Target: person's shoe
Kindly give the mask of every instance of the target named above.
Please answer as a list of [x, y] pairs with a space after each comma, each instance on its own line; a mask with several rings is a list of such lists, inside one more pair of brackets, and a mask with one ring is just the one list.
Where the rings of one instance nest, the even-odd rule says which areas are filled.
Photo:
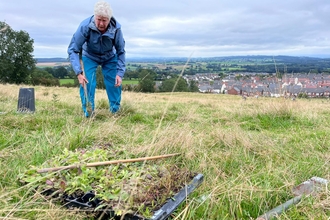
[[120, 108], [115, 108], [111, 107], [110, 110], [110, 112], [114, 114], [118, 113]]

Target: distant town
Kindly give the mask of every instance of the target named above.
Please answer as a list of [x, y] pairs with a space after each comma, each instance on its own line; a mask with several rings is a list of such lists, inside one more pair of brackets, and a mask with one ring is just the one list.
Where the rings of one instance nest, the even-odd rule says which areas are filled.
[[[330, 75], [316, 74], [284, 74], [281, 79], [267, 74], [260, 76], [260, 74], [246, 73], [247, 74], [239, 73], [233, 73], [224, 78], [220, 79], [218, 74], [207, 74], [185, 75], [184, 77], [188, 82], [193, 80], [198, 82], [198, 88], [201, 93], [212, 93], [221, 94], [240, 95], [243, 97], [257, 97], [261, 96], [274, 97], [288, 97], [292, 98], [301, 97], [311, 98], [322, 97], [330, 97]], [[237, 80], [237, 76], [243, 76], [241, 80]]]
[[[329, 98], [330, 94], [330, 58], [279, 56], [261, 56], [242, 56], [222, 57], [200, 58], [191, 58], [188, 63], [186, 58], [143, 58], [127, 59], [127, 70], [125, 74], [127, 79], [137, 79], [137, 70], [142, 69], [147, 69], [151, 70], [158, 76], [156, 82], [156, 88], [160, 87], [163, 81], [174, 76], [181, 75], [189, 85], [193, 81], [197, 86], [199, 92], [204, 93], [239, 95], [243, 97], [258, 97], [262, 96], [271, 97], [291, 97], [289, 98], [303, 97], [308, 98], [325, 97]], [[37, 61], [39, 67], [50, 66], [48, 67], [65, 66], [69, 71], [70, 67], [67, 59], [61, 58], [39, 58]]]

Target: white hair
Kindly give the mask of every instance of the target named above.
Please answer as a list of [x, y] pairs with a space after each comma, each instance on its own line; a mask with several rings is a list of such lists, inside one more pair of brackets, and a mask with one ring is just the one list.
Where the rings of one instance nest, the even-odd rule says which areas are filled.
[[96, 3], [94, 7], [94, 13], [95, 17], [96, 15], [104, 17], [108, 17], [110, 20], [112, 16], [113, 16], [112, 11], [110, 4], [104, 1], [100, 1]]

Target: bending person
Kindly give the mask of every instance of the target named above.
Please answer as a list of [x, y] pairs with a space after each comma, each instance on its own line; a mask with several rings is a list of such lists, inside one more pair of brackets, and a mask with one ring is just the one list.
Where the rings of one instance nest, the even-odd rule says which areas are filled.
[[[121, 26], [113, 16], [111, 6], [106, 2], [100, 1], [95, 4], [94, 11], [94, 15], [89, 17], [81, 22], [76, 32], [74, 33], [68, 48], [68, 53], [72, 67], [77, 76], [80, 86], [80, 94], [82, 107], [85, 117], [89, 117], [95, 109], [96, 74], [97, 67], [100, 65], [102, 68], [102, 72], [111, 112], [116, 113], [120, 108], [122, 85], [122, 81], [125, 71], [125, 42], [121, 28]], [[84, 69], [81, 65], [79, 55], [81, 55]], [[87, 107], [90, 103], [91, 112], [87, 110]]]

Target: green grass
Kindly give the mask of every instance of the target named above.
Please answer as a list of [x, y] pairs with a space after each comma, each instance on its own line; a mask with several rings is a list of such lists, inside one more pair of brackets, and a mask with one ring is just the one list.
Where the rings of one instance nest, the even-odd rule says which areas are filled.
[[67, 84], [74, 84], [74, 79], [60, 79], [60, 85]]
[[[72, 150], [86, 148], [103, 144], [107, 144], [114, 149], [121, 149], [131, 155], [147, 156], [174, 153], [182, 153], [179, 158], [168, 158], [160, 161], [165, 164], [176, 164], [181, 167], [185, 167], [204, 175], [204, 182], [173, 215], [180, 219], [255, 219], [259, 216], [292, 198], [291, 188], [314, 176], [330, 179], [329, 171], [330, 149], [330, 102], [326, 100], [310, 99], [298, 99], [294, 101], [281, 98], [248, 98], [244, 100], [238, 96], [191, 93], [161, 93], [151, 94], [123, 92], [121, 112], [117, 115], [112, 115], [108, 110], [106, 94], [104, 90], [96, 90], [96, 118], [86, 119], [82, 117], [79, 95], [76, 88], [63, 88], [35, 87], [36, 101], [36, 112], [32, 114], [16, 113], [19, 86], [9, 85], [0, 85], [0, 199], [0, 217], [11, 219], [84, 219], [84, 213], [68, 210], [36, 193], [28, 186], [19, 184], [18, 177], [31, 166], [40, 166], [46, 161], [63, 154], [64, 149]], [[282, 214], [278, 219], [328, 219], [330, 205], [329, 192], [323, 189], [316, 196], [304, 197], [301, 202]]]
[[140, 80], [132, 80], [124, 79], [122, 82], [123, 85], [138, 85], [139, 81]]

